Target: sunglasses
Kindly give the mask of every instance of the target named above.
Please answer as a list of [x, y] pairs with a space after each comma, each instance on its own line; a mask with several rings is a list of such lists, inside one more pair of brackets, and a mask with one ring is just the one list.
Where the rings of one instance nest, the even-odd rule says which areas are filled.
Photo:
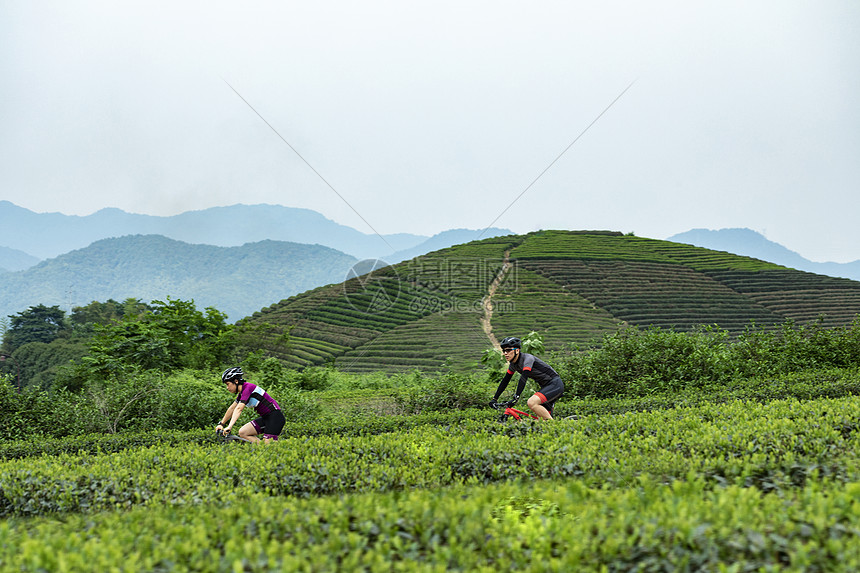
[[501, 350], [503, 353], [507, 353], [515, 350], [515, 348], [505, 348]]

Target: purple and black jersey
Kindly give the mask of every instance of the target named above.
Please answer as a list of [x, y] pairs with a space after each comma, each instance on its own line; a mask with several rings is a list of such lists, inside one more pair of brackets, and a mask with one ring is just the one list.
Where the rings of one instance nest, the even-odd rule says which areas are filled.
[[272, 412], [280, 409], [278, 403], [260, 387], [248, 382], [244, 382], [241, 393], [236, 397], [236, 402], [243, 403], [254, 408], [260, 416], [264, 416]]

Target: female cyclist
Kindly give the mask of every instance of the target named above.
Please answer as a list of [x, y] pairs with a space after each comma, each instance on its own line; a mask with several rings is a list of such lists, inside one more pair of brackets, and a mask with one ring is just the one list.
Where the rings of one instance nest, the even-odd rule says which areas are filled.
[[285, 423], [285, 418], [277, 402], [260, 387], [244, 380], [244, 373], [240, 367], [226, 369], [221, 378], [229, 392], [236, 394], [236, 398], [227, 409], [221, 421], [216, 427], [216, 432], [222, 433], [229, 433], [239, 418], [245, 407], [249, 405], [255, 409], [259, 417], [254, 420], [243, 425], [239, 430], [239, 437], [252, 442], [258, 442], [261, 436], [267, 442], [278, 439]]

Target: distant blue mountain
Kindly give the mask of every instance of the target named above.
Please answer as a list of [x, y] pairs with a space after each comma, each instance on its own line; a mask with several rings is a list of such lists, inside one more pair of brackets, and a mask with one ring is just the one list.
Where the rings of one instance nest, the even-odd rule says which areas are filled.
[[483, 238], [512, 234], [510, 230], [493, 228], [485, 232], [468, 229], [454, 229], [442, 232], [435, 235], [422, 242], [414, 247], [396, 252], [391, 255], [381, 258], [386, 262], [393, 264], [419, 256], [430, 252], [473, 241]]
[[767, 239], [755, 231], [745, 228], [727, 228], [719, 230], [694, 229], [667, 238], [667, 240], [751, 257], [796, 269], [829, 276], [860, 280], [860, 261], [845, 263], [826, 262], [822, 263], [809, 261], [797, 253]]
[[39, 259], [19, 250], [0, 246], [0, 270], [11, 271], [17, 271], [26, 269], [38, 263]]
[[357, 259], [328, 247], [267, 240], [236, 247], [223, 247], [190, 244], [156, 235], [135, 235], [96, 241], [92, 245], [43, 261], [27, 270], [0, 273], [0, 317], [15, 314], [37, 304], [56, 305], [68, 313], [74, 306], [83, 306], [93, 301], [140, 299], [145, 302], [170, 298], [194, 301], [198, 309], [212, 306], [227, 314], [231, 323], [283, 299], [322, 285], [342, 282]]
[[[54, 257], [72, 250], [83, 248], [101, 239], [131, 235], [159, 235], [188, 243], [228, 247], [268, 240], [327, 246], [360, 259], [371, 258], [392, 259], [395, 252], [413, 249], [432, 237], [406, 233], [383, 235], [367, 234], [329, 220], [316, 211], [273, 205], [237, 205], [212, 208], [163, 217], [128, 213], [117, 208], [106, 208], [87, 216], [76, 216], [57, 213], [37, 213], [5, 201], [0, 201], [0, 223], [4, 232], [0, 239], [0, 245], [25, 252], [40, 259]], [[509, 234], [510, 230], [493, 228], [484, 233], [485, 237]]]

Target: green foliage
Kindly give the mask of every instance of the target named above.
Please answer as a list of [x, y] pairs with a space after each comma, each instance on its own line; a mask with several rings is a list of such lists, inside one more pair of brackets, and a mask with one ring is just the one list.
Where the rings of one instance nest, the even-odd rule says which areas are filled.
[[11, 352], [23, 345], [32, 342], [48, 343], [59, 337], [67, 328], [65, 321], [65, 313], [56, 305], [50, 307], [41, 304], [28, 307], [28, 309], [9, 316], [10, 324], [3, 341], [3, 347]]
[[329, 388], [332, 384], [335, 373], [335, 369], [328, 367], [308, 367], [293, 376], [294, 383], [299, 389], [307, 391], [317, 391]]
[[[547, 516], [538, 512], [498, 511], [493, 515], [489, 509], [522, 496], [523, 484], [506, 483], [489, 486], [460, 486], [439, 490], [409, 490], [400, 494], [362, 493], [327, 497], [275, 498], [254, 491], [230, 503], [151, 507], [89, 515], [72, 515], [59, 520], [13, 521], [0, 529], [3, 562], [11, 569], [79, 572], [119, 570], [151, 571], [194, 570], [229, 573], [235, 571], [498, 571], [501, 565], [512, 570], [604, 571], [855, 571], [860, 563], [853, 498], [858, 494], [856, 485], [801, 490], [782, 497], [736, 487], [712, 490], [704, 480], [668, 485], [644, 478], [625, 490], [589, 488], [576, 481], [539, 481], [530, 485], [542, 494], [531, 505], [552, 510]], [[223, 533], [225, 524], [230, 523], [230, 536]]]
[[94, 430], [112, 433], [127, 429], [144, 429], [155, 416], [158, 393], [163, 391], [163, 377], [156, 371], [135, 372], [129, 368], [104, 379], [90, 379], [84, 389], [84, 394], [96, 412], [95, 421], [99, 424]]
[[[443, 423], [425, 423], [405, 431], [368, 435], [312, 434], [315, 425], [305, 425], [309, 432], [284, 437], [272, 446], [227, 450], [224, 445], [192, 439], [185, 448], [147, 443], [131, 451], [110, 453], [72, 453], [28, 458], [26, 465], [13, 460], [0, 460], [0, 516], [42, 515], [57, 512], [87, 512], [141, 505], [182, 505], [194, 502], [226, 502], [253, 491], [279, 496], [341, 495], [352, 492], [389, 492], [519, 480], [576, 480], [585, 487], [625, 490], [650, 481], [683, 487], [696, 482], [711, 488], [736, 487], [788, 495], [811, 484], [844, 486], [860, 479], [860, 465], [854, 453], [860, 405], [854, 397], [806, 402], [787, 400], [758, 405], [740, 401], [588, 418], [575, 422], [524, 422], [516, 425], [500, 424], [489, 418]], [[241, 483], [241, 492], [222, 485]]]
[[23, 437], [25, 424], [27, 419], [20, 406], [20, 396], [13, 377], [6, 375], [0, 376], [0, 409], [4, 414], [0, 418], [0, 436], [5, 436], [6, 439]]
[[[149, 428], [164, 431], [180, 431], [214, 427], [233, 398], [225, 389], [220, 380], [220, 374], [189, 369], [176, 372], [166, 377], [158, 384], [155, 394], [154, 416], [147, 423]], [[250, 419], [250, 412], [244, 419]]]
[[426, 412], [443, 411], [455, 408], [467, 408], [482, 407], [486, 405], [494, 389], [484, 376], [477, 374], [467, 375], [455, 373], [445, 373], [433, 378], [425, 379], [423, 383], [418, 386], [412, 387], [396, 395], [395, 399], [400, 408], [407, 412], [415, 414]]
[[741, 336], [733, 340], [726, 331], [706, 326], [692, 332], [679, 332], [654, 328], [644, 330], [629, 328], [614, 334], [605, 336], [599, 349], [564, 355], [558, 353], [554, 359], [570, 393], [579, 396], [606, 398], [617, 396], [640, 396], [729, 383], [733, 380], [833, 368], [852, 368], [860, 366], [860, 320], [855, 320], [850, 326], [827, 329], [818, 324], [798, 326], [789, 321], [777, 329], [751, 327]]
[[279, 355], [288, 355], [292, 348], [291, 326], [280, 328], [268, 322], [253, 322], [246, 320], [241, 320], [234, 326], [233, 333], [237, 355], [245, 356], [246, 365], [250, 371], [256, 369], [256, 365], [268, 356]]
[[726, 360], [728, 334], [720, 329], [704, 328], [694, 332], [678, 332], [656, 328], [644, 330], [629, 328], [604, 337], [600, 349], [557, 359], [557, 369], [565, 382], [567, 394], [604, 398], [615, 396], [639, 396], [657, 392], [669, 392], [710, 382], [726, 380], [732, 373], [731, 363]]
[[797, 325], [792, 321], [787, 321], [777, 330], [749, 328], [732, 346], [732, 358], [737, 366], [738, 374], [749, 377], [753, 376], [770, 375], [824, 368], [843, 368], [857, 366], [860, 362], [860, 316], [849, 325], [833, 328], [825, 328], [820, 321], [804, 325]]
[[285, 415], [288, 419], [308, 423], [314, 421], [322, 414], [323, 410], [322, 406], [314, 397], [312, 393], [302, 391], [298, 389], [289, 387], [282, 387], [275, 390], [274, 396]]
[[0, 419], [0, 440], [5, 440], [51, 436], [61, 437], [80, 431], [89, 431], [87, 424], [93, 418], [89, 415], [77, 416], [77, 397], [68, 395], [63, 392], [49, 392], [36, 388], [28, 388], [19, 392], [12, 377], [0, 377], [0, 406], [4, 414]]
[[558, 505], [533, 496], [525, 496], [522, 495], [510, 497], [496, 504], [491, 513], [492, 518], [496, 520], [502, 520], [513, 519], [521, 521], [525, 521], [529, 516], [538, 516], [545, 519], [551, 517], [557, 516], [560, 512]]
[[69, 321], [76, 334], [89, 335], [93, 334], [95, 325], [106, 325], [120, 320], [125, 316], [137, 316], [154, 309], [151, 306], [135, 298], [129, 298], [120, 303], [112, 298], [104, 302], [94, 301], [84, 306], [73, 307]]
[[484, 366], [485, 379], [489, 382], [498, 382], [504, 374], [507, 368], [508, 363], [500, 351], [494, 348], [490, 348], [483, 351], [481, 358], [481, 362]]
[[[498, 350], [494, 349], [486, 349], [481, 356], [481, 361], [484, 365], [484, 371], [486, 375], [486, 381], [493, 383], [498, 383], [501, 378], [505, 373], [508, 367], [508, 362]], [[522, 339], [522, 352], [538, 355], [542, 355], [545, 351], [543, 340], [543, 336], [532, 330], [526, 337]]]
[[542, 355], [545, 351], [543, 336], [532, 330], [526, 337], [522, 339], [522, 352], [529, 353], [535, 355]]
[[[115, 433], [124, 431], [165, 430], [179, 431], [213, 427], [234, 397], [225, 391], [218, 377], [204, 371], [182, 370], [166, 375], [154, 370], [134, 371], [127, 369], [121, 373], [102, 380], [94, 379], [88, 381], [80, 394], [78, 410], [88, 409], [90, 424], [87, 428], [82, 429], [84, 433], [99, 432]], [[256, 415], [250, 411], [242, 419], [242, 424]]]
[[255, 383], [266, 388], [273, 386], [287, 383], [288, 378], [287, 371], [282, 362], [272, 357], [264, 357], [262, 351], [250, 354], [242, 362], [242, 368], [246, 372], [255, 380]]
[[68, 366], [85, 355], [87, 351], [86, 343], [78, 338], [58, 338], [50, 343], [38, 342], [31, 342], [21, 345], [11, 354], [20, 369], [21, 383], [23, 387], [31, 387], [49, 390], [57, 377], [61, 375], [63, 368]]
[[86, 376], [104, 377], [117, 374], [128, 368], [138, 368], [163, 372], [184, 368], [204, 368], [217, 366], [228, 360], [232, 354], [232, 326], [226, 323], [226, 315], [213, 308], [207, 308], [205, 314], [195, 309], [194, 302], [168, 299], [167, 302], [153, 301], [151, 311], [138, 315], [124, 315], [122, 321], [96, 326], [96, 335], [91, 339], [89, 352], [82, 362], [83, 370]]
[[[67, 397], [39, 392], [18, 395], [7, 379], [0, 381], [0, 433], [25, 427], [28, 439], [0, 442], [0, 557], [6, 569], [80, 572], [122, 570], [280, 571], [285, 570], [446, 570], [495, 571], [500, 568], [587, 571], [856, 571], [860, 565], [858, 497], [860, 490], [860, 463], [856, 454], [860, 432], [860, 370], [821, 369], [741, 379], [637, 397], [575, 401], [585, 415], [577, 421], [496, 423], [494, 411], [451, 407], [418, 415], [293, 415], [288, 370], [262, 369], [253, 375], [270, 386], [289, 415], [282, 439], [270, 445], [222, 444], [210, 429], [164, 432], [154, 427], [161, 408], [173, 408], [177, 424], [190, 404], [222, 411], [229, 399], [215, 372], [186, 370], [160, 382], [153, 392], [129, 405], [154, 397], [151, 416], [134, 433], [49, 439], [38, 424], [71, 423], [48, 409], [31, 416], [24, 408], [48, 408]], [[616, 343], [653, 371], [665, 372], [643, 359], [664, 349], [677, 365], [689, 360], [689, 347], [709, 349], [708, 340], [732, 363], [731, 346], [719, 331], [697, 333], [706, 340], [677, 340], [678, 333], [646, 331]], [[384, 382], [426, 394], [451, 389], [482, 396], [482, 382], [458, 374], [429, 378], [413, 372]], [[837, 357], [854, 336], [849, 329], [821, 341], [809, 330], [803, 337], [792, 327], [781, 344], [766, 336], [758, 349], [790, 348], [815, 357], [815, 348], [829, 348]], [[117, 381], [116, 395], [153, 383], [152, 372], [140, 372], [140, 378]], [[314, 399], [360, 377], [331, 371], [331, 389], [310, 394]], [[806, 360], [784, 362], [783, 369], [805, 368]], [[365, 385], [384, 384], [380, 377], [366, 377]]]
[[416, 370], [406, 373], [387, 374], [381, 371], [362, 373], [350, 373], [332, 370], [332, 379], [328, 391], [336, 395], [340, 393], [357, 390], [374, 390], [407, 388], [420, 385], [424, 381], [424, 376], [421, 372]]

